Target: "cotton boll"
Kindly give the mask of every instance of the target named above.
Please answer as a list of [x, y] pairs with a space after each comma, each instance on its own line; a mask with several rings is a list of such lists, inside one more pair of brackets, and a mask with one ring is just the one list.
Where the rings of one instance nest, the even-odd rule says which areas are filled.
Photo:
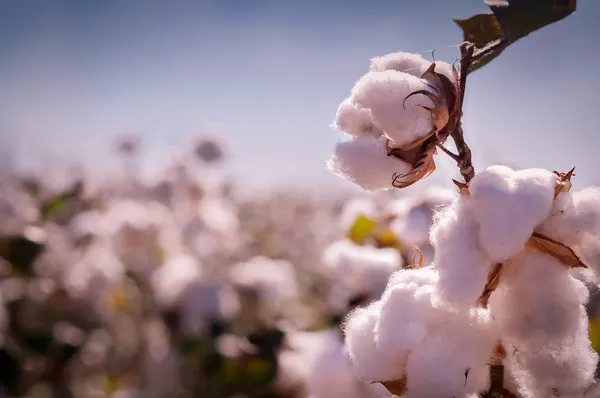
[[353, 102], [362, 107], [370, 109], [375, 125], [379, 128], [399, 147], [412, 143], [431, 134], [434, 128], [430, 112], [420, 106], [433, 107], [432, 101], [426, 95], [415, 95], [407, 99], [410, 94], [418, 90], [433, 91], [423, 80], [409, 74], [392, 70], [380, 72], [369, 72], [358, 81], [352, 90], [352, 96]]
[[493, 262], [501, 262], [516, 254], [522, 249], [534, 230], [548, 215], [552, 208], [555, 187], [558, 177], [549, 171], [540, 169], [530, 169], [515, 171], [505, 166], [492, 166], [473, 177], [469, 187], [475, 217], [480, 225], [479, 237], [481, 246], [487, 253]]
[[356, 137], [371, 137], [376, 138], [380, 137], [383, 133], [374, 123], [369, 109], [360, 107], [353, 103], [352, 98], [348, 98], [342, 102], [338, 108], [333, 126], [336, 130], [346, 132], [346, 133]]
[[378, 218], [379, 213], [376, 205], [373, 200], [366, 198], [355, 198], [349, 200], [344, 203], [340, 216], [340, 225], [343, 231], [348, 231], [359, 216], [364, 216], [370, 219], [374, 219]]
[[330, 299], [332, 303], [340, 302], [344, 307], [350, 297], [355, 296], [365, 295], [372, 299], [377, 299], [383, 291], [391, 274], [403, 265], [402, 259], [398, 251], [392, 248], [379, 249], [371, 246], [358, 246], [347, 240], [341, 240], [333, 243], [324, 251], [322, 260], [335, 284], [331, 292]]
[[517, 260], [506, 265], [502, 272], [499, 286], [491, 296], [489, 303], [490, 310], [495, 319], [504, 339], [517, 344], [523, 344], [533, 350], [560, 344], [576, 333], [583, 304], [587, 302], [588, 291], [584, 284], [571, 276], [560, 262], [551, 256], [543, 253], [527, 253]]
[[532, 349], [526, 345], [515, 347], [514, 354], [509, 359], [509, 367], [512, 371], [520, 388], [520, 393], [526, 398], [549, 397], [582, 397], [584, 393], [594, 381], [594, 375], [598, 361], [598, 355], [592, 348], [588, 338], [588, 323], [585, 311], [581, 310], [577, 325], [577, 331], [567, 339], [561, 345], [545, 346], [538, 349]]
[[375, 327], [378, 321], [381, 303], [375, 302], [367, 307], [357, 309], [350, 313], [346, 319], [343, 328], [345, 336], [345, 343], [350, 355], [351, 360], [358, 377], [364, 380], [383, 381], [400, 379], [403, 375], [402, 369], [405, 358], [399, 357], [393, 353], [378, 348], [375, 341]]
[[377, 348], [395, 356], [398, 363], [398, 371], [403, 372], [407, 357], [411, 349], [424, 340], [427, 336], [431, 327], [443, 321], [441, 310], [433, 307], [431, 301], [431, 295], [434, 288], [431, 284], [420, 286], [414, 283], [397, 284], [385, 292], [381, 300], [381, 313], [375, 329]]
[[377, 72], [381, 72], [389, 70], [393, 70], [410, 74], [417, 77], [421, 77], [426, 70], [427, 70], [431, 63], [423, 58], [420, 54], [416, 54], [403, 52], [395, 52], [397, 53], [392, 53], [382, 56], [372, 58], [370, 62], [370, 71]]
[[435, 250], [433, 262], [439, 273], [439, 280], [434, 296], [434, 300], [444, 302], [456, 309], [468, 309], [475, 306], [485, 287], [489, 273], [495, 264], [480, 250], [478, 236], [480, 228], [475, 218], [469, 200], [461, 199], [437, 214], [434, 225], [431, 230], [431, 241]]
[[366, 190], [391, 189], [394, 174], [403, 175], [408, 173], [412, 170], [412, 166], [394, 157], [387, 155], [386, 144], [386, 137], [376, 138], [364, 138], [338, 143], [335, 148], [333, 157], [327, 163], [327, 168], [334, 174], [350, 181], [360, 186]]
[[428, 208], [421, 207], [413, 207], [402, 217], [396, 218], [390, 225], [391, 230], [405, 243], [408, 245], [415, 245], [419, 246], [428, 243], [429, 235], [429, 230], [431, 226], [432, 219], [432, 215]]
[[249, 261], [240, 263], [233, 265], [229, 271], [230, 280], [236, 285], [250, 287], [256, 289], [262, 301], [267, 302], [275, 302], [284, 299], [293, 297], [297, 295], [298, 289], [294, 267], [290, 262], [282, 260], [274, 260], [261, 256], [257, 256]]
[[470, 319], [463, 315], [450, 317], [447, 323], [430, 335], [411, 351], [407, 365], [407, 393], [403, 396], [411, 398], [463, 397], [468, 394], [476, 393], [487, 388], [489, 383], [489, 360], [496, 342], [494, 334], [490, 333], [489, 326], [490, 320], [485, 311], [475, 315]]

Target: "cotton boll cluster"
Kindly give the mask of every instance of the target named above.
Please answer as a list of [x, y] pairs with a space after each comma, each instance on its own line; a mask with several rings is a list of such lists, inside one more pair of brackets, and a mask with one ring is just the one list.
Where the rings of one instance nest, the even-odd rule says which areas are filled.
[[[392, 275], [380, 300], [351, 313], [344, 324], [346, 343], [359, 378], [382, 382], [393, 392], [402, 391], [405, 397], [466, 396], [489, 388], [488, 365], [495, 355], [504, 356], [509, 379], [514, 379], [516, 392], [525, 397], [560, 396], [581, 396], [593, 382], [598, 356], [592, 349], [587, 335], [588, 321], [585, 309], [589, 296], [586, 286], [571, 275], [570, 268], [581, 264], [574, 253], [583, 253], [596, 227], [600, 206], [596, 190], [589, 189], [572, 193], [560, 175], [542, 169], [514, 170], [504, 166], [493, 166], [477, 174], [469, 185], [468, 191], [436, 214], [430, 236], [435, 252], [432, 265], [424, 268], [401, 270]], [[406, 203], [396, 207], [407, 209]]]

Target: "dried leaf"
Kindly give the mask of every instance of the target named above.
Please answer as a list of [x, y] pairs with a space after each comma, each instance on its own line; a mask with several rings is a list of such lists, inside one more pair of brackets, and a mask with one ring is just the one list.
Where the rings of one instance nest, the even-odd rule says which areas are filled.
[[579, 267], [588, 268], [588, 266], [582, 262], [578, 255], [569, 247], [543, 235], [538, 233], [533, 233], [526, 245], [526, 248], [534, 252], [539, 252], [548, 254], [559, 260], [564, 265], [570, 268], [574, 268]]
[[387, 388], [389, 392], [395, 395], [400, 396], [404, 395], [406, 391], [407, 377], [403, 376], [401, 379], [388, 381], [383, 381], [379, 382], [375, 381], [370, 384], [380, 383]]
[[491, 294], [495, 291], [500, 281], [500, 276], [504, 263], [496, 263], [490, 272], [489, 271], [487, 282], [481, 295], [477, 302], [484, 308], [487, 308]]

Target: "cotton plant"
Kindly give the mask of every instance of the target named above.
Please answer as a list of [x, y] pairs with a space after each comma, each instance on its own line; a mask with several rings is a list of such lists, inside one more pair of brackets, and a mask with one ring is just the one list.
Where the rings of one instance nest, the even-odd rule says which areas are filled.
[[[408, 187], [434, 172], [438, 149], [456, 161], [464, 182], [454, 181], [460, 195], [434, 213], [432, 228], [424, 228], [434, 250], [432, 262], [427, 266], [417, 263], [391, 275], [381, 299], [355, 309], [343, 322], [345, 341], [358, 378], [381, 383], [393, 394], [406, 397], [511, 397], [582, 397], [593, 384], [598, 358], [588, 338], [588, 320], [585, 307], [589, 299], [588, 289], [576, 276], [573, 270], [588, 269], [587, 278], [594, 280], [598, 263], [598, 239], [600, 207], [600, 187], [571, 192], [573, 170], [565, 173], [540, 169], [517, 169], [501, 165], [491, 166], [476, 174], [462, 128], [463, 101], [468, 74], [489, 61], [518, 37], [511, 37], [512, 32], [503, 30], [521, 9], [508, 2], [502, 5], [493, 4], [491, 17], [499, 21], [500, 33], [485, 45], [464, 42], [460, 47], [461, 55], [459, 68], [437, 61], [430, 62], [418, 55], [399, 52], [372, 59], [369, 71], [360, 78], [338, 109], [334, 126], [351, 136], [351, 140], [337, 144], [327, 166], [334, 173], [368, 190], [376, 190]], [[466, 37], [477, 37], [466, 20], [460, 20]], [[452, 138], [459, 153], [454, 153], [445, 147], [448, 138]], [[532, 31], [541, 27], [522, 22], [522, 28]], [[549, 19], [546, 24], [566, 16], [562, 14]], [[563, 11], [568, 15], [574, 8]]]

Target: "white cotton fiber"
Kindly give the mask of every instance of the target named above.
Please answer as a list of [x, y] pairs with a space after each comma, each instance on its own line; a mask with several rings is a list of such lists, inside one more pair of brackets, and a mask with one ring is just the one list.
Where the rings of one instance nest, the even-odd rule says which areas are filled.
[[489, 273], [494, 264], [480, 249], [478, 236], [480, 228], [474, 216], [469, 198], [462, 198], [436, 215], [434, 224], [431, 230], [431, 241], [435, 249], [433, 262], [439, 274], [438, 284], [435, 293], [435, 300], [441, 301], [456, 309], [466, 310], [475, 306], [485, 287]]
[[352, 98], [348, 98], [339, 105], [334, 123], [332, 127], [338, 130], [359, 138], [364, 137], [371, 137], [376, 138], [380, 137], [383, 133], [378, 127], [376, 127], [373, 121], [370, 109], [359, 107], [352, 100]]
[[335, 148], [333, 157], [327, 163], [327, 167], [332, 173], [348, 180], [360, 186], [366, 190], [389, 189], [393, 188], [392, 184], [394, 172], [403, 175], [412, 170], [412, 166], [394, 157], [387, 155], [386, 146], [386, 137], [376, 138], [364, 138], [338, 143]]
[[419, 343], [427, 336], [429, 328], [443, 320], [440, 310], [432, 307], [431, 298], [438, 274], [430, 267], [419, 269], [402, 270], [395, 273], [391, 278], [381, 299], [381, 313], [375, 329], [378, 348], [390, 353], [399, 358], [399, 362], [404, 365], [409, 350]]
[[535, 350], [548, 346], [559, 345], [576, 333], [583, 304], [587, 302], [588, 292], [584, 284], [570, 275], [562, 264], [552, 256], [541, 253], [527, 253], [513, 262], [507, 264], [503, 270], [499, 286], [490, 298], [489, 308], [504, 338]]
[[380, 72], [389, 70], [393, 70], [406, 73], [420, 78], [430, 65], [432, 63], [423, 58], [420, 54], [416, 54], [403, 52], [396, 52], [372, 58], [370, 62], [370, 70], [376, 72]]
[[406, 398], [464, 397], [465, 395], [478, 392], [487, 388], [489, 383], [489, 372], [488, 363], [496, 341], [494, 335], [489, 332], [489, 317], [484, 310], [480, 314], [476, 314], [470, 319], [464, 314], [450, 317], [443, 327], [435, 331], [425, 339], [410, 354], [407, 365], [407, 389]]
[[426, 96], [421, 94], [412, 96], [404, 102], [408, 95], [419, 90], [434, 91], [426, 85], [425, 81], [409, 74], [392, 70], [380, 72], [369, 72], [358, 81], [352, 90], [352, 99], [357, 105], [370, 110], [375, 125], [379, 128], [398, 146], [404, 146], [429, 135], [434, 129], [430, 112], [420, 106], [433, 107], [433, 102]]
[[470, 184], [469, 188], [475, 216], [480, 225], [479, 237], [481, 246], [487, 253], [493, 262], [501, 262], [518, 253], [524, 246], [536, 227], [547, 217], [551, 210], [553, 201], [556, 182], [558, 177], [549, 171], [541, 169], [528, 169], [515, 171], [506, 166], [491, 166], [474, 177]]
[[402, 378], [403, 363], [404, 359], [395, 355], [395, 353], [380, 349], [376, 346], [375, 339], [375, 326], [378, 320], [380, 311], [380, 302], [375, 302], [367, 307], [362, 308], [358, 308], [348, 315], [343, 326], [345, 337], [345, 343], [350, 355], [351, 360], [358, 377], [365, 380], [378, 381], [396, 380]]

